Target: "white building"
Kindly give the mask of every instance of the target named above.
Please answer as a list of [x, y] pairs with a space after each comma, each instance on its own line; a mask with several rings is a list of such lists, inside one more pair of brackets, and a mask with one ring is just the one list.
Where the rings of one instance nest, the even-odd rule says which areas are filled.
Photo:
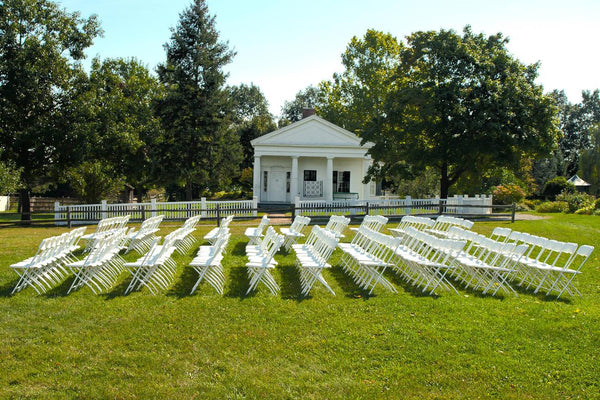
[[362, 181], [372, 161], [371, 157], [365, 153], [374, 144], [368, 143], [361, 146], [361, 139], [354, 134], [313, 114], [297, 122], [251, 141], [255, 153], [253, 184], [254, 196], [262, 203], [294, 203], [296, 196], [303, 200], [331, 200], [345, 198], [369, 199], [375, 196], [376, 187], [374, 181], [364, 185]]

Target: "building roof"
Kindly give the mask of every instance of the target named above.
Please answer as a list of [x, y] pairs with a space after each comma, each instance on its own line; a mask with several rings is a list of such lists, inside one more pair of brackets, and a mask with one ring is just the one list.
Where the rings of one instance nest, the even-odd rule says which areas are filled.
[[577, 176], [579, 175], [575, 175], [568, 179], [568, 182], [572, 183], [574, 186], [578, 187], [582, 187], [591, 186], [591, 184], [590, 184], [579, 177]]

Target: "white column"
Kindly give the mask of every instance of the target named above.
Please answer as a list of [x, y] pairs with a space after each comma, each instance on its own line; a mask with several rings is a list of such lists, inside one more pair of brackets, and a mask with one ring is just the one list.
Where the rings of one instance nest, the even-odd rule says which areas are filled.
[[333, 200], [333, 157], [327, 157], [327, 163], [326, 176], [324, 180], [324, 196], [326, 200], [331, 201]]
[[[363, 178], [367, 175], [369, 167], [370, 167], [372, 160], [369, 156], [366, 156], [363, 160]], [[370, 198], [370, 187], [372, 183], [373, 182], [368, 182], [370, 183], [363, 184], [363, 194], [362, 199], [366, 200]]]
[[290, 197], [293, 201], [299, 194], [298, 189], [298, 156], [292, 156], [291, 180], [290, 185]]
[[260, 156], [255, 156], [254, 158], [253, 175], [253, 196], [257, 197], [260, 202], [261, 195], [260, 197], [261, 189], [260, 183], [261, 173], [261, 169]]

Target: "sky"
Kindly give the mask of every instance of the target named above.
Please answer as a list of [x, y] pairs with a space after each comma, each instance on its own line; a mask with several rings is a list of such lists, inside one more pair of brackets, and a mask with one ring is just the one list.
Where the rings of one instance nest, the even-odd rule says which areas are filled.
[[[600, 1], [596, 0], [493, 0], [359, 0], [206, 0], [210, 14], [214, 15], [221, 41], [225, 41], [237, 54], [225, 69], [229, 74], [228, 85], [251, 84], [258, 86], [268, 100], [271, 113], [278, 116], [285, 101], [293, 100], [297, 92], [332, 77], [335, 72], [342, 72], [341, 56], [353, 36], [362, 37], [369, 28], [392, 34], [401, 40], [415, 31], [453, 29], [460, 33], [465, 25], [470, 25], [475, 33], [494, 34], [500, 32], [511, 40], [507, 47], [514, 57], [527, 64], [540, 62], [538, 84], [543, 85], [545, 91], [564, 90], [572, 103], [581, 102], [581, 91], [600, 88], [600, 54], [598, 41], [600, 30]], [[96, 39], [94, 45], [87, 50], [87, 67], [92, 57], [108, 58], [113, 57], [136, 58], [152, 70], [166, 58], [163, 46], [170, 39], [171, 29], [177, 25], [180, 13], [191, 4], [191, 0], [58, 0], [69, 11], [79, 11], [83, 17], [97, 14], [105, 35]]]

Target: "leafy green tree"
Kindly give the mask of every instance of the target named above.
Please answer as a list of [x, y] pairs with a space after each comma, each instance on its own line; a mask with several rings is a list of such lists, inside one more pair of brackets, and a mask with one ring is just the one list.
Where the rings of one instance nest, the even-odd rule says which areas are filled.
[[319, 115], [331, 122], [360, 135], [363, 129], [372, 118], [384, 115], [384, 102], [390, 87], [388, 83], [394, 75], [399, 63], [399, 55], [403, 45], [393, 36], [376, 30], [368, 30], [363, 38], [353, 37], [342, 56], [342, 63], [345, 68], [344, 72], [334, 74], [332, 81], [322, 82], [319, 86], [320, 101], [318, 107]]
[[85, 161], [77, 166], [69, 170], [67, 174], [70, 184], [80, 198], [86, 203], [90, 204], [97, 203], [104, 199], [115, 199], [125, 183], [125, 178], [119, 175], [112, 165], [102, 161], [94, 160], [96, 161]]
[[0, 195], [7, 195], [15, 192], [19, 188], [20, 184], [20, 175], [21, 171], [15, 167], [13, 163], [9, 161], [10, 162], [0, 162]]
[[228, 49], [228, 44], [220, 41], [215, 25], [214, 17], [210, 16], [204, 0], [194, 0], [190, 6], [181, 13], [178, 25], [172, 32], [171, 40], [165, 44], [166, 53], [166, 63], [159, 65], [157, 69], [159, 80], [165, 89], [165, 96], [156, 101], [156, 110], [164, 130], [164, 139], [160, 144], [158, 155], [161, 176], [164, 182], [175, 182], [185, 187], [186, 197], [189, 201], [193, 198], [194, 187], [215, 189], [228, 183], [232, 177], [237, 175], [242, 151], [237, 137], [231, 128], [232, 112], [232, 103], [229, 99], [229, 92], [225, 86], [226, 75], [222, 68], [233, 59], [234, 52]]
[[160, 98], [162, 91], [157, 79], [151, 75], [147, 68], [135, 59], [109, 59], [102, 61], [96, 58], [92, 61], [86, 107], [80, 107], [86, 114], [81, 118], [85, 121], [81, 125], [87, 137], [85, 153], [86, 159], [100, 160], [109, 166], [115, 173], [115, 181], [121, 181], [124, 176], [127, 182], [135, 187], [140, 199], [145, 185], [149, 185], [152, 179], [153, 164], [152, 153], [160, 141], [162, 132], [159, 119], [154, 115], [152, 104], [153, 100]]
[[253, 160], [254, 152], [251, 143], [252, 140], [267, 133], [274, 131], [277, 127], [268, 109], [268, 102], [258, 87], [253, 84], [249, 85], [242, 84], [230, 88], [230, 97], [234, 106], [233, 127], [243, 149], [243, 159], [241, 165], [241, 169], [251, 168], [253, 164]]
[[583, 150], [579, 160], [579, 176], [590, 184], [590, 193], [596, 195], [600, 194], [600, 123], [590, 128], [591, 146], [589, 149]]
[[489, 36], [474, 33], [467, 26], [461, 36], [450, 30], [416, 32], [407, 38], [407, 45], [401, 50], [399, 67], [390, 84], [391, 88], [383, 108], [383, 115], [374, 119], [362, 137], [375, 144], [370, 151], [376, 162], [369, 175], [410, 175], [430, 167], [437, 169], [440, 175], [440, 197], [447, 197], [449, 189], [467, 171], [480, 171], [499, 166], [518, 169], [522, 155], [548, 154], [555, 145], [557, 132], [555, 118], [556, 110], [553, 99], [542, 94], [542, 88], [533, 82], [537, 76], [537, 64], [525, 66], [510, 55], [506, 48], [507, 40], [500, 34]]
[[2, 159], [13, 161], [17, 167], [22, 169], [21, 176], [23, 187], [20, 191], [20, 201], [24, 219], [29, 219], [30, 204], [29, 199], [30, 191], [38, 184], [46, 180], [53, 170], [66, 167], [78, 154], [77, 146], [80, 138], [72, 134], [74, 121], [72, 104], [76, 103], [75, 98], [81, 94], [77, 85], [84, 75], [78, 61], [84, 58], [84, 51], [101, 32], [95, 15], [84, 20], [78, 13], [70, 13], [60, 8], [56, 3], [46, 0], [6, 0], [0, 3], [0, 146], [3, 150]]
[[319, 102], [321, 96], [319, 88], [311, 85], [305, 89], [298, 92], [293, 101], [285, 101], [281, 111], [281, 118], [278, 123], [279, 127], [282, 127], [298, 121], [302, 119], [302, 113], [304, 108], [318, 108]]

